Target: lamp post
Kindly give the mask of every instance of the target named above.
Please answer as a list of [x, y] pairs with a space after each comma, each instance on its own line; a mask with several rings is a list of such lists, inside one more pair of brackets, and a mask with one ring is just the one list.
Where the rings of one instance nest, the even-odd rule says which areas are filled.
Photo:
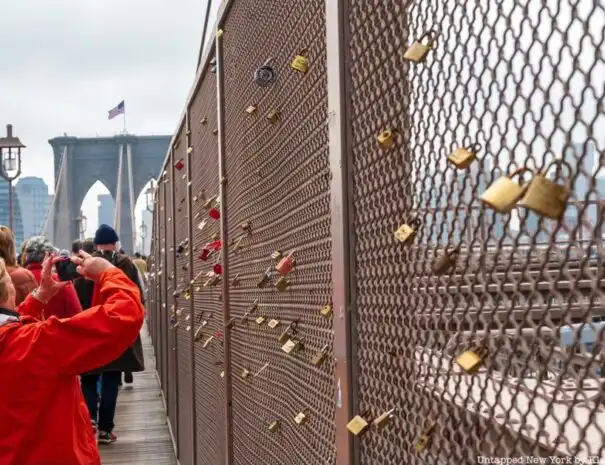
[[153, 213], [154, 209], [154, 201], [156, 186], [153, 179], [152, 178], [150, 187], [146, 190], [145, 194], [146, 198], [146, 209], [151, 213]]
[[26, 147], [21, 142], [18, 137], [14, 137], [12, 131], [12, 124], [7, 124], [7, 133], [6, 137], [0, 138], [0, 153], [1, 157], [0, 170], [0, 176], [8, 182], [9, 190], [9, 228], [14, 231], [13, 186], [12, 185], [13, 181], [19, 177], [21, 173], [21, 149]]
[[80, 239], [84, 239], [85, 237], [85, 233], [87, 229], [87, 218], [84, 214], [83, 211], [80, 211], [80, 215], [77, 219], [79, 223], [79, 227]]
[[142, 254], [146, 255], [145, 254], [145, 240], [147, 233], [147, 226], [144, 221], [143, 221], [140, 226], [140, 236], [142, 240]]

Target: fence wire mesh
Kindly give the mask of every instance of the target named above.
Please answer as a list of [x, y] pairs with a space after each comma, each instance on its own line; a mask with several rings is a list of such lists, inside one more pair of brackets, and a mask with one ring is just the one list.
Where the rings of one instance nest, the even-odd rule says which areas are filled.
[[[175, 177], [176, 236], [164, 218], [171, 211], [172, 193], [159, 180], [153, 285], [160, 286], [151, 313], [161, 319], [154, 336], [163, 387], [172, 413], [177, 409], [181, 450], [193, 441], [191, 426], [195, 421], [196, 457], [181, 453], [181, 464], [226, 463], [225, 369], [232, 373], [231, 423], [234, 465], [321, 465], [337, 463], [335, 414], [340, 393], [336, 390], [333, 321], [331, 310], [332, 268], [331, 243], [330, 170], [341, 169], [330, 161], [328, 122], [327, 47], [345, 47], [346, 167], [349, 171], [351, 284], [350, 364], [354, 413], [371, 425], [355, 437], [355, 463], [365, 465], [478, 463], [480, 457], [566, 457], [579, 464], [605, 460], [603, 253], [603, 208], [605, 196], [603, 117], [605, 6], [591, 0], [537, 0], [490, 2], [351, 0], [342, 3], [346, 31], [339, 44], [326, 42], [326, 2], [321, 0], [266, 2], [235, 0], [225, 14], [223, 28], [225, 155], [229, 242], [229, 276], [220, 276], [220, 253], [214, 250], [220, 237], [218, 159], [216, 76], [211, 64], [188, 103], [190, 145], [182, 127], [166, 172], [192, 147], [191, 164]], [[220, 279], [229, 279], [230, 324], [223, 327]], [[185, 169], [192, 169], [192, 215], [187, 218]], [[228, 330], [231, 338], [231, 366], [224, 366], [223, 336]], [[193, 237], [174, 262], [170, 251], [186, 239], [192, 221]], [[289, 66], [298, 54], [309, 60], [306, 73]], [[180, 315], [172, 315], [172, 293], [180, 285]], [[293, 251], [293, 271], [279, 261]], [[193, 270], [185, 269], [189, 253], [194, 255]], [[192, 316], [185, 296], [193, 300]]]

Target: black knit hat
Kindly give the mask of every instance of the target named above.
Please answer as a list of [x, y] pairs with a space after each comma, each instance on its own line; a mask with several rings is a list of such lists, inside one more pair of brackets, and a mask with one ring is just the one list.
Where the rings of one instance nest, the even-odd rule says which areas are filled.
[[95, 233], [94, 242], [95, 245], [105, 245], [114, 244], [118, 242], [119, 238], [115, 230], [110, 226], [105, 224], [101, 224]]

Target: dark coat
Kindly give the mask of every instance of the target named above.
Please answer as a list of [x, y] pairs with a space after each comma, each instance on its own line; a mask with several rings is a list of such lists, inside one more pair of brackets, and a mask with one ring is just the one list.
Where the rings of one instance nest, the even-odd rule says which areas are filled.
[[[107, 371], [140, 372], [144, 370], [144, 358], [142, 344], [139, 334], [134, 343], [116, 360], [87, 374], [100, 373]], [[138, 277], [138, 272], [136, 267], [128, 256], [112, 252], [97, 252], [94, 256], [100, 256], [108, 260], [125, 273], [133, 283], [137, 285], [141, 296], [141, 301], [144, 304], [142, 291]], [[87, 298], [91, 300], [94, 287], [89, 287], [91, 296]], [[83, 288], [84, 284], [79, 286]], [[87, 296], [83, 296], [85, 300]]]

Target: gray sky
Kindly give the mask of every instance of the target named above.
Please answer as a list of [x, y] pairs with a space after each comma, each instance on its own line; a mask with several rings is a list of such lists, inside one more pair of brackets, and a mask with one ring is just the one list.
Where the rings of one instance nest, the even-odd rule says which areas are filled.
[[[0, 8], [2, 23], [0, 33], [0, 131], [8, 122], [13, 124], [15, 133], [27, 147], [23, 154], [23, 175], [41, 176], [53, 188], [52, 151], [47, 139], [66, 133], [78, 137], [113, 134], [122, 130], [122, 117], [108, 121], [107, 112], [122, 100], [126, 100], [127, 130], [136, 134], [172, 134], [194, 79], [206, 0], [85, 0], [5, 0]], [[90, 230], [96, 227], [96, 194], [105, 191], [97, 185], [92, 188], [83, 205]], [[210, 26], [215, 23], [212, 15]]]

